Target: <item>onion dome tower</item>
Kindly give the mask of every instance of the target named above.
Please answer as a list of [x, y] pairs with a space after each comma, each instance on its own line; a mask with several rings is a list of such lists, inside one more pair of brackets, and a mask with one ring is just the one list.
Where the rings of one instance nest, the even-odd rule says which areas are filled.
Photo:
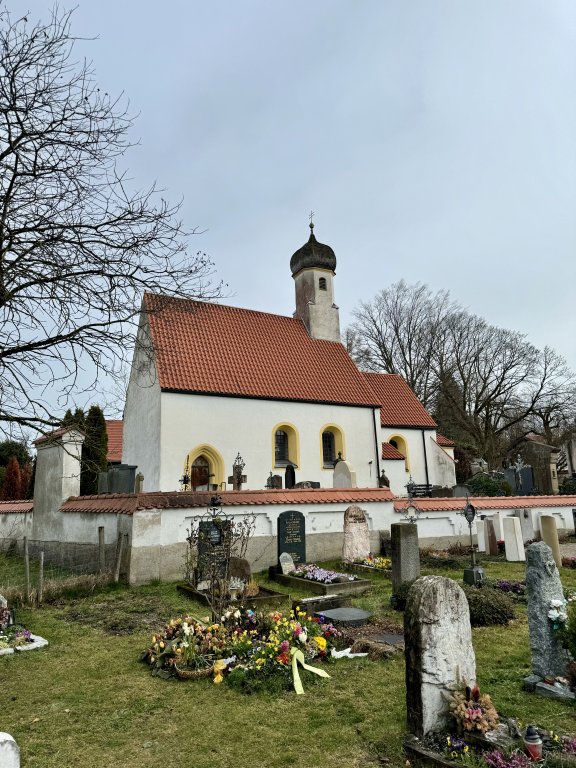
[[333, 249], [329, 246], [318, 242], [314, 235], [314, 225], [311, 220], [310, 227], [311, 232], [308, 242], [294, 253], [289, 264], [295, 282], [296, 310], [293, 316], [302, 320], [311, 338], [336, 342], [341, 342], [340, 334], [339, 309], [334, 303], [333, 292], [333, 279], [335, 275], [336, 259]]

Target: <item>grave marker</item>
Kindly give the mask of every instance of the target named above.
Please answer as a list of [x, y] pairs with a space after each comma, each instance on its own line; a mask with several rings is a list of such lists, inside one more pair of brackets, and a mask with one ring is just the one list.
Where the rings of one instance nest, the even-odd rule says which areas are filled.
[[485, 538], [487, 542], [487, 550], [489, 554], [494, 556], [499, 554], [498, 544], [493, 519], [487, 519], [484, 521], [485, 529]]
[[522, 533], [523, 543], [532, 542], [537, 537], [534, 529], [531, 509], [526, 508], [524, 509], [515, 511], [513, 515], [519, 519]]
[[548, 676], [564, 676], [566, 673], [568, 658], [567, 652], [562, 646], [558, 631], [554, 630], [552, 621], [548, 616], [553, 600], [564, 601], [563, 589], [558, 569], [555, 564], [551, 548], [545, 542], [537, 542], [527, 547], [527, 565], [526, 582], [528, 605], [528, 617], [533, 674], [542, 679]]
[[556, 519], [550, 515], [540, 515], [540, 528], [543, 541], [550, 547], [555, 563], [559, 569], [562, 565], [562, 561], [559, 544]]
[[393, 595], [397, 593], [402, 584], [415, 580], [420, 576], [420, 563], [417, 525], [413, 523], [392, 523], [391, 528], [391, 548], [392, 570], [392, 591]]
[[18, 746], [13, 738], [10, 734], [4, 732], [0, 732], [0, 765], [3, 768], [20, 768], [20, 754]]
[[306, 563], [305, 519], [303, 514], [298, 511], [287, 511], [279, 514], [278, 519], [278, 561], [282, 553], [287, 553], [292, 556], [294, 563]]
[[526, 559], [525, 555], [524, 544], [521, 530], [520, 521], [517, 517], [505, 517], [503, 520], [503, 528], [505, 548], [506, 558], [508, 562], [522, 562]]
[[295, 566], [294, 561], [291, 555], [286, 552], [281, 552], [279, 559], [280, 566], [283, 574], [289, 574], [295, 571]]
[[368, 526], [364, 510], [357, 506], [351, 505], [346, 510], [344, 514], [344, 534], [342, 556], [343, 562], [351, 563], [357, 560], [361, 560], [370, 554], [370, 538]]
[[408, 725], [410, 732], [420, 737], [432, 732], [442, 732], [450, 721], [448, 701], [446, 694], [466, 685], [474, 686], [476, 675], [475, 657], [472, 645], [469, 609], [465, 594], [454, 580], [438, 576], [426, 576], [417, 580], [409, 591], [404, 617], [404, 633], [406, 668], [406, 697]]
[[198, 581], [209, 581], [216, 578], [223, 578], [227, 576], [230, 558], [231, 540], [231, 520], [203, 520], [199, 522], [198, 549]]
[[356, 473], [351, 464], [344, 460], [340, 460], [335, 466], [333, 473], [333, 488], [350, 488], [357, 487]]

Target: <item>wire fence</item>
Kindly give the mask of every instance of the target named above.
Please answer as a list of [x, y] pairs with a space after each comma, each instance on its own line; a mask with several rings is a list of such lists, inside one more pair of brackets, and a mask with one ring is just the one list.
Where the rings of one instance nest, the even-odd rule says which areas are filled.
[[56, 541], [39, 541], [26, 538], [0, 537], [0, 592], [10, 604], [31, 605], [49, 602], [61, 596], [86, 593], [113, 581], [117, 582], [128, 572], [128, 534], [119, 534], [117, 542], [105, 544], [103, 527], [98, 529], [98, 544], [85, 544]]

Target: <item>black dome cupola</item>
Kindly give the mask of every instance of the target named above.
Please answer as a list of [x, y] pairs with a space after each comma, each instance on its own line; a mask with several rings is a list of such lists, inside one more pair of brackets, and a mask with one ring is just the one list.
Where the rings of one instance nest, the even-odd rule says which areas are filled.
[[309, 268], [322, 269], [326, 269], [335, 273], [336, 265], [336, 257], [332, 248], [317, 241], [313, 232], [314, 225], [311, 221], [310, 226], [311, 233], [308, 242], [296, 251], [291, 258], [290, 265], [292, 276], [294, 276], [303, 269]]

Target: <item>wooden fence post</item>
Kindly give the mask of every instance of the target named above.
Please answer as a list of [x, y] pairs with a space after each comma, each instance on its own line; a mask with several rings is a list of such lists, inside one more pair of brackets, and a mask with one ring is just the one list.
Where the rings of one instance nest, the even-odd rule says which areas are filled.
[[25, 536], [23, 540], [24, 546], [24, 555], [25, 577], [25, 583], [26, 603], [30, 603], [30, 566], [29, 557], [28, 540]]
[[38, 603], [42, 605], [43, 599], [44, 575], [44, 551], [42, 550], [39, 555], [39, 570], [38, 593]]
[[98, 536], [99, 558], [99, 571], [101, 574], [105, 572], [106, 568], [105, 547], [105, 531], [104, 526], [98, 526]]

